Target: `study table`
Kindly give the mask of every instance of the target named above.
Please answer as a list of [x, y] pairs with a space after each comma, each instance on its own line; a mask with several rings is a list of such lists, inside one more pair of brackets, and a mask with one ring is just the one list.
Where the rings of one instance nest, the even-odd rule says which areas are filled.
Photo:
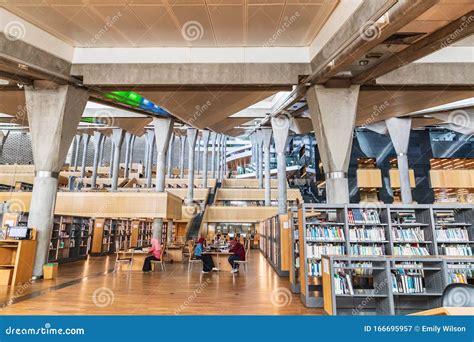
[[212, 251], [206, 251], [201, 254], [207, 255], [211, 255], [212, 259], [214, 263], [215, 267], [219, 268], [220, 271], [229, 271], [229, 272], [233, 269], [228, 261], [228, 257], [234, 254], [235, 253], [224, 251], [214, 251], [210, 250]]

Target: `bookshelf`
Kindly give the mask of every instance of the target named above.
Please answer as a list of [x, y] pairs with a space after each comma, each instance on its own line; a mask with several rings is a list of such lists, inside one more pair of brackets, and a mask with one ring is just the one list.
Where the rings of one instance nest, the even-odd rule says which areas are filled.
[[434, 205], [431, 207], [434, 230], [434, 239], [438, 255], [443, 255], [459, 257], [473, 257], [474, 233], [473, 221], [474, 219], [474, 205], [460, 204], [458, 205]]
[[285, 215], [275, 215], [268, 219], [261, 222], [260, 227], [261, 234], [260, 239], [261, 243], [260, 248], [270, 265], [272, 266], [279, 276], [289, 276], [289, 271], [291, 262], [290, 247], [291, 231], [290, 226], [289, 217], [286, 213]]
[[293, 207], [289, 209], [289, 218], [291, 233], [291, 263], [290, 267], [289, 278], [291, 286], [291, 291], [296, 294], [299, 294], [301, 291], [301, 286], [299, 276], [300, 259], [299, 256], [300, 251], [299, 244], [298, 215], [298, 207]]
[[444, 263], [443, 268], [445, 273], [445, 277], [447, 284], [456, 283], [462, 283], [474, 285], [474, 258], [444, 258], [443, 263]]
[[382, 256], [378, 257], [323, 256], [324, 309], [327, 314], [334, 315], [384, 315], [405, 314], [440, 307], [443, 289], [447, 284], [443, 259], [434, 257], [415, 258]]
[[345, 255], [347, 250], [347, 243], [346, 239], [347, 233], [346, 226], [345, 209], [345, 205], [338, 205], [328, 206], [324, 204], [303, 204], [298, 207], [298, 230], [300, 255], [300, 262], [299, 275], [301, 292], [300, 297], [303, 303], [307, 307], [323, 307], [321, 268], [321, 256], [330, 254], [335, 255]]
[[145, 219], [131, 220], [131, 238], [130, 247], [134, 248], [135, 247], [142, 247], [151, 245], [151, 241], [153, 229], [152, 221]]
[[437, 255], [433, 237], [432, 220], [431, 216], [430, 205], [392, 205], [388, 207], [390, 220], [389, 221], [389, 231], [390, 249], [388, 254], [395, 256], [422, 256]]
[[96, 218], [94, 221], [94, 225], [92, 243], [91, 254], [96, 256], [101, 255], [105, 255], [110, 254], [115, 252], [115, 242], [117, 231], [117, 220], [110, 218]]
[[386, 255], [390, 249], [388, 235], [389, 235], [388, 224], [388, 210], [386, 205], [372, 204], [364, 205], [347, 205], [345, 209], [346, 213], [348, 242], [348, 247], [349, 255], [354, 256], [377, 256]]

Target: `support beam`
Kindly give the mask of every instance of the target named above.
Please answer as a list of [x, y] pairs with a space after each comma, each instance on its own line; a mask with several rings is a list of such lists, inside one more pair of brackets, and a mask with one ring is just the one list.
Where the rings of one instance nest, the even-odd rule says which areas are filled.
[[227, 175], [227, 161], [226, 163], [227, 157], [227, 143], [228, 137], [226, 136], [224, 136], [223, 141], [223, 147], [222, 166], [222, 173], [221, 180], [223, 180]]
[[205, 190], [207, 188], [208, 180], [208, 146], [210, 138], [211, 132], [208, 130], [203, 130], [202, 133], [203, 150], [202, 161], [202, 186]]
[[409, 141], [411, 126], [411, 118], [390, 118], [385, 121], [392, 143], [397, 154], [397, 158], [400, 181], [401, 200], [403, 204], [412, 204], [413, 200], [411, 191], [408, 160], [407, 156]]
[[76, 134], [75, 137], [75, 142], [74, 161], [73, 163], [74, 171], [77, 171], [79, 156], [80, 145], [82, 140], [82, 134]]
[[217, 136], [216, 153], [216, 176], [217, 182], [220, 182], [221, 178], [220, 179], [221, 160], [221, 149], [223, 136], [222, 134], [218, 134]]
[[188, 163], [188, 191], [185, 203], [186, 206], [193, 206], [194, 188], [194, 171], [195, 147], [198, 130], [194, 128], [188, 128], [187, 131], [188, 148], [189, 152]]
[[289, 116], [283, 115], [276, 117], [272, 117], [271, 122], [277, 156], [277, 167], [278, 189], [278, 214], [287, 214], [287, 187], [286, 164], [286, 157], [285, 155], [289, 131], [291, 120]]
[[90, 135], [88, 134], [83, 134], [83, 138], [82, 140], [83, 142], [83, 146], [81, 166], [80, 176], [81, 180], [85, 177], [85, 173], [86, 163], [87, 158], [88, 146], [90, 139]]
[[125, 135], [125, 131], [120, 128], [112, 128], [112, 134], [111, 138], [113, 142], [114, 147], [114, 151], [112, 175], [112, 180], [111, 191], [117, 191], [118, 187], [118, 182], [120, 167], [120, 161], [121, 149]]
[[37, 229], [37, 242], [36, 257], [33, 272], [33, 277], [41, 277], [43, 273], [43, 265], [47, 262], [47, 258], [51, 237], [58, 182], [58, 176], [77, 128], [89, 96], [88, 92], [82, 88], [78, 89], [71, 86], [59, 86], [54, 89], [41, 89], [29, 86], [25, 90], [25, 98], [32, 144], [32, 150], [35, 163], [35, 177], [28, 218], [28, 226]]
[[147, 157], [146, 168], [145, 172], [147, 181], [146, 184], [147, 188], [151, 188], [152, 186], [152, 177], [154, 150], [154, 146], [155, 134], [152, 130], [148, 130], [145, 134], [145, 140], [147, 148], [146, 147]]
[[262, 130], [258, 130], [255, 132], [256, 140], [256, 146], [258, 159], [257, 170], [258, 171], [256, 177], [258, 180], [258, 187], [263, 190], [263, 139]]
[[200, 174], [201, 166], [201, 160], [200, 156], [201, 150], [201, 143], [202, 139], [200, 135], [199, 134], [197, 138], [196, 149], [196, 163], [195, 168], [197, 171], [198, 176]]
[[342, 203], [349, 203], [349, 193], [347, 173], [348, 171], [354, 131], [359, 89], [359, 85], [354, 85], [348, 88], [326, 88], [322, 86], [315, 86], [309, 89], [306, 96], [316, 138], [326, 177], [326, 197], [327, 203], [333, 204]]
[[130, 155], [128, 163], [129, 163], [129, 169], [131, 170], [133, 165], [134, 155], [134, 150], [135, 142], [137, 137], [136, 135], [132, 135], [131, 146], [130, 151]]
[[171, 178], [172, 174], [173, 164], [173, 157], [174, 145], [175, 135], [176, 134], [172, 133], [169, 143], [167, 155], [167, 177], [170, 178]]
[[101, 145], [103, 142], [103, 135], [101, 132], [95, 131], [92, 140], [94, 147], [93, 171], [92, 173], [91, 186], [92, 188], [96, 188], [97, 182], [97, 176], [99, 161], [99, 157], [101, 149]]
[[179, 166], [180, 170], [180, 178], [183, 179], [184, 179], [184, 163], [186, 144], [187, 136], [185, 135], [181, 135], [180, 139], [181, 141], [180, 158], [180, 162]]
[[211, 170], [212, 178], [215, 179], [216, 179], [216, 142], [218, 135], [216, 132], [211, 132], [211, 149], [212, 147], [211, 154]]
[[132, 139], [133, 135], [129, 132], [126, 132], [125, 135], [125, 149], [126, 147], [125, 154], [125, 158], [124, 163], [125, 167], [124, 172], [124, 176], [125, 178], [129, 178], [130, 171], [129, 164], [129, 159], [131, 151], [131, 147]]
[[271, 180], [270, 157], [270, 149], [272, 137], [272, 128], [262, 128], [261, 131], [264, 154], [265, 182], [264, 186], [265, 190], [265, 206], [271, 206]]
[[109, 175], [111, 178], [113, 173], [114, 155], [114, 150], [115, 152], [114, 145], [114, 140], [111, 136], [111, 142], [110, 146], [111, 150], [110, 149], [109, 166]]
[[99, 167], [103, 166], [103, 157], [105, 146], [106, 136], [104, 135], [102, 135], [101, 143], [100, 144], [99, 161]]
[[8, 137], [10, 133], [10, 131], [8, 130], [0, 130], [0, 156], [4, 155], [3, 154], [3, 152], [4, 146]]

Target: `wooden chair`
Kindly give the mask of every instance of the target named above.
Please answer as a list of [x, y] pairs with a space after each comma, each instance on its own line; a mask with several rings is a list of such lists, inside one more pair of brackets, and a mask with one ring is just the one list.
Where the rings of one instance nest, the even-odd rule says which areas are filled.
[[239, 265], [243, 265], [244, 268], [247, 273], [248, 271], [248, 265], [250, 246], [250, 240], [246, 240], [245, 243], [245, 247], [244, 245], [245, 251], [245, 260], [243, 261], [240, 260], [236, 261], [234, 262]]
[[192, 272], [193, 266], [195, 264], [202, 264], [202, 260], [198, 259], [195, 258], [194, 253], [194, 244], [192, 240], [188, 241], [189, 258], [188, 261], [188, 272]]
[[184, 246], [183, 245], [183, 250], [182, 254], [183, 258], [182, 261], [183, 263], [187, 261], [185, 260], [190, 258], [189, 257], [192, 253], [194, 244], [193, 240], [188, 240]]
[[129, 265], [129, 271], [132, 270], [133, 262], [133, 249], [130, 253], [130, 258], [129, 256], [125, 257], [122, 257], [122, 255], [120, 252], [120, 243], [117, 239], [115, 242], [115, 250], [116, 258], [113, 272], [117, 271], [119, 265], [128, 263]]
[[166, 270], [166, 265], [164, 260], [164, 256], [166, 253], [166, 246], [165, 242], [162, 246], [162, 252], [160, 256], [160, 260], [152, 260], [151, 263], [153, 266], [153, 271], [156, 271], [157, 267], [155, 266], [160, 265], [163, 272], [167, 271]]

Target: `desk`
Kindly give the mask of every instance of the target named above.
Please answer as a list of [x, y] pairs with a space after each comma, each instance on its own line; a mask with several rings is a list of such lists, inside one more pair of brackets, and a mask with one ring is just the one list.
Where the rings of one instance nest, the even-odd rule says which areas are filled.
[[167, 246], [166, 249], [166, 262], [182, 262], [183, 260], [183, 252], [182, 254], [183, 246], [181, 245], [176, 245], [172, 246]]
[[227, 252], [207, 251], [209, 252], [204, 252], [201, 254], [210, 255], [211, 255], [212, 259], [214, 263], [215, 267], [219, 268], [220, 271], [229, 271], [229, 273], [232, 269], [231, 266], [228, 261], [229, 256], [234, 254], [235, 253]]
[[[146, 257], [152, 255], [147, 252], [138, 250], [136, 251], [128, 250], [130, 251], [122, 251], [118, 252], [120, 257], [120, 259], [124, 259], [128, 258], [133, 257], [133, 261], [132, 268], [133, 271], [141, 271], [143, 266], [144, 261]], [[124, 265], [124, 270], [128, 270], [128, 265]]]
[[15, 286], [16, 285], [25, 283], [30, 281], [32, 277], [33, 268], [36, 250], [36, 240], [0, 240], [0, 268], [2, 280], [1, 279], [2, 284]]

